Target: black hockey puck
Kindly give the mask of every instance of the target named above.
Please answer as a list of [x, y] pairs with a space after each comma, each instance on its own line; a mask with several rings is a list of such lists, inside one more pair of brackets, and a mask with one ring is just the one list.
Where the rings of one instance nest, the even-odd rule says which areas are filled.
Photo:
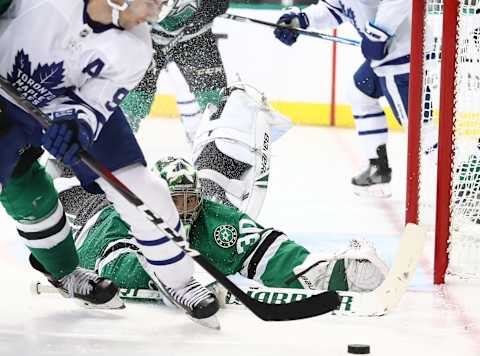
[[365, 344], [349, 344], [348, 347], [348, 353], [351, 354], [369, 354], [370, 352], [370, 346]]

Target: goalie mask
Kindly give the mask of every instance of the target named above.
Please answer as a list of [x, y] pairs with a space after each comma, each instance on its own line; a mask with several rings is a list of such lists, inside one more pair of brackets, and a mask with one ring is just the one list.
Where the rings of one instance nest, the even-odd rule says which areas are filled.
[[196, 219], [201, 209], [202, 198], [200, 189], [200, 185], [196, 170], [189, 162], [182, 158], [172, 157], [168, 157], [157, 161], [153, 169], [167, 182], [173, 200], [177, 208], [181, 220], [184, 225], [191, 225]]

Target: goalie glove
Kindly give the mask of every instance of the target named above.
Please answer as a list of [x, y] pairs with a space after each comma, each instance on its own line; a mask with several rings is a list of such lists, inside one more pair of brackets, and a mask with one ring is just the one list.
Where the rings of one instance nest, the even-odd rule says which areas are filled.
[[294, 28], [300, 28], [304, 29], [308, 28], [309, 24], [309, 20], [306, 13], [302, 12], [298, 7], [292, 7], [287, 9], [287, 12], [281, 16], [277, 22], [277, 24], [281, 25], [285, 25], [291, 27], [292, 29], [283, 27], [275, 28], [274, 33], [275, 37], [283, 43], [289, 46], [296, 42], [298, 36], [298, 32], [293, 29]]
[[357, 292], [368, 292], [378, 287], [383, 281], [388, 271], [388, 267], [378, 255], [375, 249], [371, 243], [367, 241], [351, 240], [350, 247], [331, 256], [326, 255], [310, 254], [301, 265], [296, 266], [293, 271], [297, 277], [299, 282], [307, 289], [332, 290], [347, 290]]
[[362, 34], [361, 50], [366, 59], [373, 60], [381, 60], [387, 55], [388, 51], [387, 45], [389, 40], [392, 36], [387, 33], [381, 29], [375, 26], [369, 22], [365, 26], [365, 30]]

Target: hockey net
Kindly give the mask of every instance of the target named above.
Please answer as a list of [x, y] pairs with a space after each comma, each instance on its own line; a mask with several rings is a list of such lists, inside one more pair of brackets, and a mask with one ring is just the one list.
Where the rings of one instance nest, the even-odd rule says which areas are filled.
[[[435, 283], [443, 283], [446, 274], [466, 278], [480, 278], [480, 47], [480, 0], [414, 0], [413, 4], [412, 27], [412, 58], [409, 121], [409, 144], [407, 182], [407, 222], [417, 222], [425, 226], [435, 238], [435, 256], [434, 277]], [[437, 141], [438, 145], [438, 162], [437, 157]]]

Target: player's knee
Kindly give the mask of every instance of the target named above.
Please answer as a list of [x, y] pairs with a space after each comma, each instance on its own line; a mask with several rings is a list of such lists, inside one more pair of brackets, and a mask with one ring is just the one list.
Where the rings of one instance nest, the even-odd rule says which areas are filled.
[[380, 103], [378, 98], [374, 98], [367, 95], [357, 88], [357, 87], [353, 85], [349, 87], [348, 94], [349, 101], [352, 106], [352, 110], [354, 115], [366, 115], [374, 113], [380, 113], [384, 111]]
[[364, 62], [353, 75], [354, 86], [361, 92], [367, 96], [371, 98], [378, 99], [383, 95], [378, 76], [376, 75], [368, 62]]
[[16, 169], [16, 172], [4, 187], [0, 195], [0, 201], [5, 208], [8, 214], [18, 221], [38, 220], [52, 213], [58, 204], [58, 195], [49, 176], [38, 162], [33, 162], [27, 169], [26, 165], [20, 169]]

